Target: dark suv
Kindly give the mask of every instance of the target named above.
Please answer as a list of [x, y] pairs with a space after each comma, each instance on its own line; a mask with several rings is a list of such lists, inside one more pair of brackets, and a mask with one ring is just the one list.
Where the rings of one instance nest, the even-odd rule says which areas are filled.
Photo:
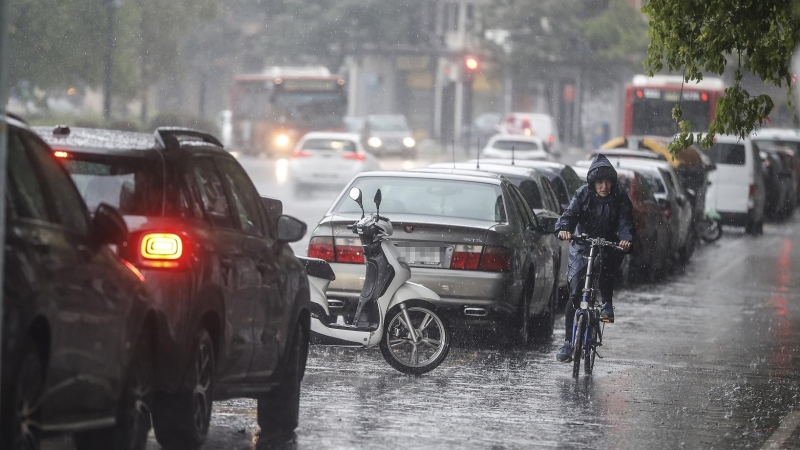
[[275, 199], [261, 198], [243, 168], [213, 136], [192, 129], [160, 128], [153, 134], [78, 128], [36, 129], [68, 170], [89, 207], [102, 202], [115, 206], [121, 212], [130, 231], [129, 244], [121, 253], [141, 271], [158, 304], [167, 311], [166, 320], [158, 325], [163, 358], [156, 363], [157, 392], [152, 416], [157, 440], [165, 447], [194, 447], [203, 442], [208, 430], [213, 400], [246, 397], [258, 399], [258, 422], [263, 430], [292, 430], [297, 426], [300, 383], [304, 374], [310, 329], [309, 292], [304, 267], [286, 243], [297, 241], [305, 234], [306, 224], [282, 214], [282, 204]]
[[7, 127], [6, 213], [2, 353], [2, 410], [0, 414], [0, 449], [37, 449], [41, 433], [75, 433], [76, 448], [144, 449], [150, 424], [149, 406], [152, 402], [153, 358], [158, 312], [139, 271], [113, 251], [126, 243], [127, 230], [121, 216], [108, 205], [98, 204], [91, 221], [86, 207], [69, 176], [53, 157], [47, 145], [20, 120], [9, 117], [2, 119]]

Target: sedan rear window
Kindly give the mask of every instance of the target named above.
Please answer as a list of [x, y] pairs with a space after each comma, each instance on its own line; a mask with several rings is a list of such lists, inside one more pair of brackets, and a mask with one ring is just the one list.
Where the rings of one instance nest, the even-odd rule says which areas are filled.
[[540, 150], [540, 147], [537, 142], [523, 141], [503, 140], [499, 140], [492, 143], [492, 148], [502, 150], [510, 150], [521, 151]]
[[[412, 214], [430, 216], [453, 217], [498, 222], [506, 222], [506, 213], [501, 189], [499, 185], [453, 180], [443, 180], [419, 178], [371, 177], [363, 177], [355, 180], [349, 188], [356, 187], [362, 189], [364, 210], [369, 214], [375, 212], [375, 205], [373, 199], [378, 188], [382, 193], [381, 213], [391, 217], [391, 214]], [[360, 207], [345, 194], [333, 209], [335, 213], [344, 214], [361, 213]]]
[[101, 202], [116, 207], [122, 215], [161, 216], [164, 193], [162, 187], [162, 175], [155, 164], [148, 160], [136, 158], [109, 158], [85, 160], [72, 158], [63, 160], [64, 166], [70, 174], [89, 210], [94, 211]]
[[711, 158], [713, 162], [717, 164], [738, 165], [745, 165], [745, 150], [744, 145], [740, 144], [722, 143], [715, 143], [711, 148], [705, 151], [707, 155]]
[[302, 148], [304, 150], [308, 150], [313, 151], [317, 150], [336, 151], [352, 152], [356, 151], [356, 146], [354, 142], [348, 140], [326, 139], [309, 139], [303, 143]]

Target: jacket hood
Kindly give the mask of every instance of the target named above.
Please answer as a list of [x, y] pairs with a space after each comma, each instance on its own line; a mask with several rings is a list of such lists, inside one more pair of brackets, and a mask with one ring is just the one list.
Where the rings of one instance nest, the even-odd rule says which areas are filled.
[[[593, 179], [593, 175], [601, 168], [608, 167], [613, 174], [613, 180], [612, 193], [616, 194], [617, 190], [617, 181], [616, 183], [617, 174], [615, 169], [612, 164], [608, 159], [608, 158], [601, 154], [598, 154], [593, 160], [587, 173], [587, 183], [590, 190], [594, 192], [595, 190], [593, 182], [589, 181]], [[607, 173], [609, 171], [604, 171]]]
[[591, 172], [600, 167], [611, 167], [613, 170], [613, 166], [606, 156], [602, 154], [597, 154], [593, 160], [587, 173]]

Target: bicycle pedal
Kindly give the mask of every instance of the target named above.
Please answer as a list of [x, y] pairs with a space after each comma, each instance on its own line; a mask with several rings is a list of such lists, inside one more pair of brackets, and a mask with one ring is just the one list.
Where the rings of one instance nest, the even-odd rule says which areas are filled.
[[613, 319], [605, 318], [600, 318], [601, 322], [606, 323], [614, 323], [614, 321]]

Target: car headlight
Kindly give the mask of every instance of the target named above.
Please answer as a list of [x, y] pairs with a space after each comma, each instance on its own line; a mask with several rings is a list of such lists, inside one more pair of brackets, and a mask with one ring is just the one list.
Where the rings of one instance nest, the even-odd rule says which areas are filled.
[[415, 146], [416, 144], [415, 140], [414, 139], [410, 137], [407, 137], [403, 139], [403, 143], [405, 147], [410, 148]]
[[382, 141], [377, 137], [370, 137], [367, 142], [369, 146], [373, 148], [377, 148], [381, 146], [382, 145]]
[[279, 134], [275, 139], [275, 144], [281, 147], [285, 147], [290, 143], [290, 139], [288, 135], [284, 134]]

